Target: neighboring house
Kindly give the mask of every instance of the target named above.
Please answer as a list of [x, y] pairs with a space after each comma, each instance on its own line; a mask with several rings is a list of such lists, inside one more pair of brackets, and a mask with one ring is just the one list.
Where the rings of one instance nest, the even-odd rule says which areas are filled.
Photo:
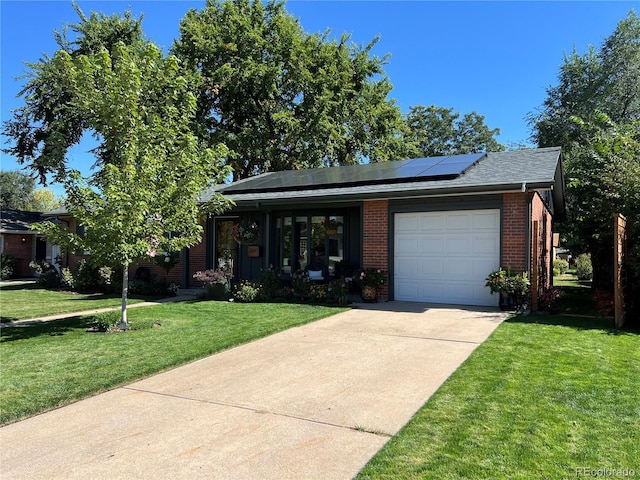
[[30, 262], [36, 260], [43, 260], [47, 259], [51, 260], [51, 247], [40, 234], [40, 232], [30, 229], [31, 225], [42, 221], [41, 213], [16, 210], [2, 210], [0, 213], [0, 252], [5, 252], [16, 257], [16, 264], [13, 277], [29, 277], [33, 276], [33, 272], [29, 267]]
[[[552, 284], [552, 235], [553, 221], [562, 219], [565, 213], [565, 191], [560, 148], [543, 148], [499, 153], [458, 155], [339, 167], [268, 173], [220, 186], [204, 196], [204, 202], [216, 191], [233, 199], [236, 206], [226, 214], [204, 220], [205, 234], [202, 243], [181, 253], [180, 263], [169, 274], [171, 281], [195, 285], [192, 275], [198, 270], [215, 267], [225, 259], [232, 259], [235, 279], [256, 279], [261, 269], [273, 267], [281, 271], [284, 278], [299, 269], [322, 268], [324, 279], [347, 275], [360, 267], [377, 267], [389, 272], [389, 284], [381, 291], [383, 299], [439, 303], [498, 306], [498, 298], [484, 286], [486, 275], [501, 266], [515, 272], [532, 271], [532, 247], [537, 242], [539, 263], [538, 268], [541, 288]], [[249, 245], [237, 245], [233, 235], [235, 225], [254, 223], [258, 224], [259, 236]], [[538, 241], [534, 243], [534, 227], [538, 232]]]

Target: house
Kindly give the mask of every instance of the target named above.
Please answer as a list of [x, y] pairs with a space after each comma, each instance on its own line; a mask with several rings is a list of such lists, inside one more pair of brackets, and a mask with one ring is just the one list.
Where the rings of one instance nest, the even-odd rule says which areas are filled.
[[0, 214], [0, 253], [6, 253], [16, 257], [16, 262], [13, 277], [33, 277], [33, 272], [29, 267], [30, 262], [36, 260], [51, 260], [56, 253], [39, 231], [31, 230], [31, 225], [42, 221], [42, 213], [17, 210], [2, 210]]
[[[561, 148], [543, 148], [498, 153], [483, 153], [414, 159], [382, 163], [267, 173], [216, 187], [202, 197], [205, 202], [215, 191], [233, 199], [236, 206], [226, 214], [203, 220], [205, 231], [202, 243], [182, 252], [179, 263], [169, 274], [171, 280], [186, 286], [194, 283], [192, 276], [196, 271], [216, 267], [222, 262], [232, 262], [235, 279], [255, 279], [263, 268], [272, 267], [282, 272], [283, 279], [300, 269], [321, 269], [325, 279], [348, 275], [360, 267], [376, 267], [389, 272], [389, 281], [381, 293], [382, 299], [439, 303], [495, 306], [499, 299], [484, 286], [486, 275], [501, 266], [516, 272], [533, 272], [532, 259], [536, 257], [541, 289], [552, 284], [552, 223], [566, 214]], [[241, 245], [234, 240], [234, 230], [243, 225], [255, 227], [258, 235]], [[537, 255], [531, 254], [535, 244], [538, 250]]]

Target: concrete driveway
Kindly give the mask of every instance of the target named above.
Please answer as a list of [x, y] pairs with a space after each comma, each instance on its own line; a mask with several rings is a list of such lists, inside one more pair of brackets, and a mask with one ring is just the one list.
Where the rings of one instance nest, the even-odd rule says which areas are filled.
[[350, 479], [395, 434], [468, 356], [507, 316], [494, 309], [469, 309], [437, 307], [414, 303], [390, 302], [355, 309], [247, 344], [147, 379], [5, 427], [0, 430], [0, 476], [4, 479], [80, 478], [85, 479], [324, 479]]

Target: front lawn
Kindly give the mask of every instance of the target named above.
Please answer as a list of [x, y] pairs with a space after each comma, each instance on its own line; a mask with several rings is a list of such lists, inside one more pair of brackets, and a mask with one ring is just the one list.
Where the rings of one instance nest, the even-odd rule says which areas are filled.
[[[35, 284], [13, 284], [9, 283], [0, 286], [0, 322], [6, 322], [27, 319], [36, 318], [63, 313], [69, 313], [108, 307], [116, 307], [120, 305], [121, 301], [120, 295], [116, 294], [107, 295], [102, 293], [86, 294], [81, 294], [74, 292], [64, 292], [44, 289]], [[129, 298], [128, 302], [132, 304], [144, 301], [139, 298]]]
[[267, 335], [329, 316], [346, 309], [320, 306], [288, 304], [243, 304], [224, 302], [180, 302], [129, 310], [128, 315], [132, 330], [125, 333], [86, 333], [96, 319], [103, 321], [116, 322], [119, 314], [111, 313], [39, 324], [3, 328], [0, 337], [0, 356], [2, 363], [2, 374], [0, 378], [0, 424], [11, 422], [112, 388]]
[[594, 476], [596, 471], [631, 471], [640, 474], [640, 332], [613, 330], [612, 320], [542, 315], [515, 317], [501, 325], [442, 386], [403, 429], [361, 471], [356, 479], [556, 479]]

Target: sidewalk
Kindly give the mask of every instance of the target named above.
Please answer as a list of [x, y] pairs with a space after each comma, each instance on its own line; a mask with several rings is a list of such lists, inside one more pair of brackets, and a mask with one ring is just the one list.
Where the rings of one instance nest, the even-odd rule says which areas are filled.
[[[119, 306], [114, 307], [108, 307], [53, 315], [22, 320], [0, 323], [0, 328], [8, 328], [23, 325], [41, 323], [63, 319], [83, 316], [87, 316], [112, 311], [118, 311], [122, 308]], [[153, 301], [147, 301], [139, 303], [128, 304], [126, 309], [157, 305], [165, 303], [187, 301], [197, 299], [198, 295], [204, 292], [202, 289], [180, 289], [176, 296], [160, 299]], [[30, 283], [27, 281], [12, 281], [11, 284]]]

